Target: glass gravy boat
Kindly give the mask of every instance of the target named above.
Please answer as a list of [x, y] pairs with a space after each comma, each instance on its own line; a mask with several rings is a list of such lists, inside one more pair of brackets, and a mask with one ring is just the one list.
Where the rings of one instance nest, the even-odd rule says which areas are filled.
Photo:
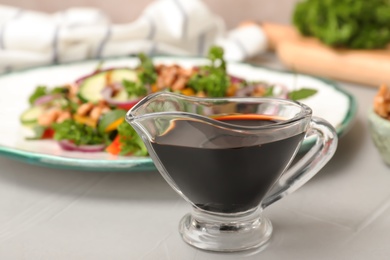
[[[192, 205], [192, 212], [183, 217], [178, 228], [184, 241], [197, 248], [215, 251], [239, 251], [263, 246], [270, 239], [272, 232], [271, 222], [261, 214], [266, 207], [296, 190], [317, 173], [332, 158], [337, 146], [337, 135], [333, 127], [324, 120], [313, 116], [310, 108], [303, 104], [288, 100], [272, 98], [202, 98], [192, 97], [166, 92], [160, 92], [146, 97], [127, 112], [126, 119], [142, 138], [156, 167], [171, 187]], [[315, 144], [298, 161], [290, 165], [298, 151], [302, 142], [309, 139]]]

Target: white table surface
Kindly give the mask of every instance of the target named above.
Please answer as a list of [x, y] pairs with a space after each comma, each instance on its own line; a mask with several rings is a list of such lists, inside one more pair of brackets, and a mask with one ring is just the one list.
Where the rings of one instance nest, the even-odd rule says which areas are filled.
[[[355, 95], [358, 102], [358, 114], [353, 127], [340, 141], [337, 151], [331, 162], [301, 189], [266, 209], [265, 214], [273, 222], [274, 232], [271, 242], [265, 250], [230, 254], [212, 253], [198, 250], [185, 244], [178, 233], [178, 223], [182, 216], [190, 210], [189, 205], [174, 192], [157, 172], [123, 173], [103, 172], [88, 172], [52, 169], [35, 166], [0, 157], [0, 259], [127, 259], [189, 259], [193, 260], [208, 259], [348, 259], [390, 259], [390, 168], [383, 163], [368, 134], [366, 115], [377, 89], [339, 82], [341, 86]], [[271, 55], [256, 59], [259, 63], [273, 67], [281, 67]]]

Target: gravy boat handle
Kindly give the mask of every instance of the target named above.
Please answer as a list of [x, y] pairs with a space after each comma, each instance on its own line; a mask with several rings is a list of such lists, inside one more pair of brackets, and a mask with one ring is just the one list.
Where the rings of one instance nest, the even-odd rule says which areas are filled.
[[279, 179], [263, 200], [261, 206], [263, 209], [292, 193], [301, 187], [323, 168], [326, 163], [330, 160], [336, 151], [338, 140], [337, 134], [333, 126], [323, 119], [316, 117], [312, 117], [309, 128], [304, 139], [306, 140], [315, 136], [317, 136], [315, 143], [305, 155], [292, 165], [288, 169]]

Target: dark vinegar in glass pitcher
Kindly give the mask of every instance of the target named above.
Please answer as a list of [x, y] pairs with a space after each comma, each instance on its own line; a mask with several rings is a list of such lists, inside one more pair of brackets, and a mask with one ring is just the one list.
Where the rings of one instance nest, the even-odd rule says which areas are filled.
[[[175, 121], [164, 134], [157, 136], [151, 144], [165, 168], [171, 178], [185, 195], [199, 208], [210, 211], [224, 213], [243, 212], [258, 206], [268, 191], [283, 172], [294, 155], [305, 134], [304, 132], [275, 141], [269, 142], [260, 142], [244, 135], [240, 137], [230, 134], [221, 127], [199, 121], [182, 119]], [[259, 115], [235, 115], [213, 118], [223, 122], [240, 126], [265, 126], [280, 123], [282, 119]]]

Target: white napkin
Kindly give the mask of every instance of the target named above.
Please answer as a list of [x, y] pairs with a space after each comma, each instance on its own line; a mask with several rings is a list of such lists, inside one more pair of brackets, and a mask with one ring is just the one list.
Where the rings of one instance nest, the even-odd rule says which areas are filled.
[[226, 31], [224, 21], [213, 13], [199, 0], [157, 0], [149, 5], [135, 22], [124, 24], [113, 24], [104, 13], [97, 9], [91, 8], [73, 8], [51, 14], [19, 9], [14, 7], [0, 5], [0, 73], [27, 67], [75, 61], [87, 59], [132, 55], [142, 52], [152, 55], [158, 54], [181, 55], [194, 55], [201, 56], [205, 55], [211, 45], [218, 45], [224, 47], [226, 60], [243, 60], [264, 51], [268, 45], [263, 30], [258, 26], [252, 25], [240, 27], [228, 32]]

